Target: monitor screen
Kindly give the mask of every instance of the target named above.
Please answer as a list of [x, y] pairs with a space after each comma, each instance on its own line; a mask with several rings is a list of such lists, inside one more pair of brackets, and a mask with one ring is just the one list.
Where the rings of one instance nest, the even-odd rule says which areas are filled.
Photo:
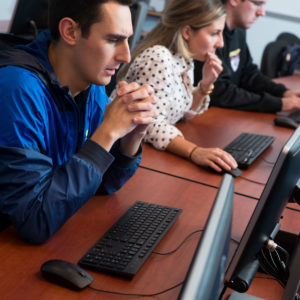
[[191, 263], [180, 294], [179, 299], [184, 300], [192, 300], [199, 299], [203, 300], [218, 299], [219, 296], [223, 288], [223, 283], [231, 234], [232, 215], [234, 190], [233, 177], [226, 173], [223, 177], [220, 187], [206, 224], [205, 229], [196, 249], [193, 259]]
[[3, 33], [9, 33], [11, 28], [12, 20], [13, 20], [17, 5], [19, 0], [10, 0], [8, 1], [1, 1], [0, 4], [0, 32]]
[[39, 31], [48, 28], [48, 0], [18, 0], [18, 3], [10, 29], [10, 33], [17, 35], [36, 36]]
[[[300, 127], [294, 131], [294, 132], [282, 149], [273, 168], [270, 176], [252, 215], [245, 231], [226, 272], [225, 279], [226, 285], [235, 290], [241, 292], [246, 292], [259, 266], [263, 266], [259, 263], [259, 259], [265, 250], [268, 241], [275, 238], [280, 226], [280, 221], [284, 209], [288, 201], [293, 200], [297, 184], [299, 184], [300, 172]], [[284, 244], [279, 246], [284, 248]]]

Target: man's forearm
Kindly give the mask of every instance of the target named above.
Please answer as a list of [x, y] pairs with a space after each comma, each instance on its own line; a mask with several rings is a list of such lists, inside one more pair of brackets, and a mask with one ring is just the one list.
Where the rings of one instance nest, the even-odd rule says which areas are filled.
[[121, 139], [120, 142], [120, 148], [123, 153], [127, 155], [132, 157], [135, 156], [138, 151], [142, 141], [144, 135], [133, 135], [129, 134]]

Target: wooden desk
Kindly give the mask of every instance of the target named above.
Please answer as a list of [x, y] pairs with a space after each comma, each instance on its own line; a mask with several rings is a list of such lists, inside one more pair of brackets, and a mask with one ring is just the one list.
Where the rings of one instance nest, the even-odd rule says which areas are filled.
[[[217, 191], [216, 189], [166, 175], [139, 169], [136, 174], [120, 191], [113, 195], [103, 196], [96, 196], [92, 199], [67, 222], [56, 235], [43, 245], [30, 245], [19, 239], [11, 227], [0, 234], [0, 255], [2, 259], [0, 271], [0, 287], [2, 299], [138, 299], [134, 297], [125, 297], [95, 292], [89, 289], [78, 292], [72, 291], [48, 282], [42, 278], [39, 269], [43, 262], [50, 259], [62, 259], [77, 263], [81, 257], [96, 241], [135, 201], [142, 200], [182, 208], [183, 212], [168, 233], [157, 247], [157, 251], [166, 252], [173, 249], [190, 233], [198, 229], [203, 229]], [[200, 235], [196, 234], [184, 244], [182, 248], [172, 255], [162, 256], [152, 255], [142, 268], [132, 280], [121, 279], [116, 277], [91, 271], [89, 271], [95, 279], [92, 287], [120, 292], [143, 293], [151, 293], [163, 290], [183, 281], [187, 271]], [[235, 195], [234, 203], [232, 237], [236, 240], [240, 239], [257, 202], [249, 198]], [[266, 285], [264, 279], [256, 279], [249, 292], [255, 295], [267, 297], [273, 300], [281, 299], [283, 289], [276, 281], [270, 280]], [[299, 219], [295, 221], [296, 212], [288, 210], [287, 215], [283, 222], [283, 229], [299, 228]], [[150, 299], [176, 299], [180, 291], [180, 287], [166, 293]], [[231, 243], [230, 254], [231, 256], [237, 244]]]
[[[48, 282], [42, 278], [39, 270], [42, 263], [50, 259], [62, 259], [77, 263], [81, 257], [116, 220], [136, 201], [140, 200], [182, 208], [183, 212], [156, 249], [156, 251], [167, 252], [173, 249], [190, 233], [196, 230], [204, 228], [206, 220], [216, 195], [217, 189], [155, 172], [139, 169], [134, 177], [119, 191], [113, 195], [101, 196], [95, 196], [64, 225], [48, 242], [42, 245], [31, 245], [20, 240], [13, 229], [9, 228], [0, 234], [0, 257], [2, 258], [0, 272], [0, 288], [2, 299], [106, 299], [138, 299], [134, 297], [127, 297], [100, 293], [87, 289], [79, 292], [75, 292]], [[121, 279], [110, 275], [88, 271], [96, 279], [92, 285], [96, 288], [121, 292], [140, 293], [151, 293], [160, 291], [173, 286], [183, 281], [187, 271], [200, 236], [199, 233], [190, 238], [175, 254], [165, 256], [151, 255], [143, 267], [132, 280]], [[232, 237], [236, 240], [240, 240], [257, 202], [251, 198], [235, 195], [234, 203]], [[256, 279], [249, 292], [255, 295], [274, 300], [280, 300], [284, 289], [274, 280]], [[300, 227], [300, 221], [296, 212], [287, 210], [283, 223], [282, 229], [297, 232]], [[181, 286], [166, 293], [150, 299], [176, 299], [180, 291]], [[232, 241], [230, 249], [230, 256], [233, 255], [236, 244]], [[232, 292], [228, 289], [227, 294]]]
[[291, 75], [293, 76], [289, 76], [272, 79], [276, 82], [284, 84], [287, 88], [294, 90], [300, 90], [300, 76], [298, 75]]
[[[252, 183], [242, 178], [235, 178], [235, 191], [255, 198], [259, 198], [270, 174], [273, 165], [266, 162], [274, 163], [284, 144], [294, 130], [273, 125], [274, 114], [258, 113], [233, 110], [212, 107], [205, 113], [186, 122], [178, 123], [177, 127], [181, 130], [186, 138], [203, 147], [224, 147], [242, 132], [249, 132], [275, 136], [276, 138], [272, 145], [263, 154], [249, 169], [243, 171], [243, 176], [262, 183], [262, 186], [256, 183]], [[210, 185], [219, 186], [221, 180], [221, 176], [209, 170], [200, 167], [185, 159], [167, 152], [159, 151], [149, 145], [145, 145], [141, 165], [151, 169]]]
[[[77, 263], [82, 256], [113, 223], [136, 201], [140, 200], [182, 208], [183, 212], [168, 233], [157, 247], [156, 251], [166, 252], [175, 248], [189, 233], [203, 228], [217, 192], [215, 188], [203, 185], [197, 182], [219, 185], [222, 177], [202, 169], [187, 161], [171, 154], [157, 151], [146, 145], [142, 164], [150, 168], [156, 168], [156, 172], [140, 168], [132, 179], [119, 191], [113, 195], [95, 196], [80, 210], [44, 245], [31, 245], [20, 240], [13, 229], [9, 228], [0, 233], [0, 257], [2, 258], [0, 272], [0, 291], [3, 299], [111, 299], [138, 299], [134, 297], [127, 297], [101, 293], [86, 289], [80, 292], [75, 292], [48, 282], [42, 278], [39, 271], [41, 264], [50, 259], [62, 259]], [[194, 120], [195, 126], [189, 123], [179, 124], [186, 133], [205, 146], [213, 146], [223, 147], [243, 129], [254, 130], [268, 134], [276, 134], [277, 138], [273, 145], [263, 156], [269, 161], [275, 161], [281, 147], [293, 131], [283, 128], [273, 128], [271, 123], [272, 115], [231, 111], [229, 116], [220, 109], [212, 109], [205, 114]], [[137, 275], [131, 281], [104, 274], [89, 271], [95, 279], [92, 287], [113, 291], [135, 293], [152, 293], [164, 290], [183, 281], [199, 239], [200, 234], [192, 237], [174, 254], [166, 256], [151, 255]], [[257, 202], [249, 197], [235, 195], [234, 203], [232, 237], [236, 240], [240, 240]], [[247, 293], [268, 299], [280, 300], [284, 290], [275, 280], [255, 279]], [[300, 226], [299, 213], [286, 208], [281, 230], [298, 233]], [[271, 169], [260, 159], [255, 165], [255, 170], [244, 171], [244, 176], [253, 176], [258, 181], [267, 179]], [[238, 178], [235, 182], [235, 190], [259, 196], [262, 188]], [[148, 299], [177, 299], [181, 286], [164, 294]], [[157, 172], [167, 170], [170, 174], [185, 177], [182, 179]], [[229, 257], [233, 255], [236, 244], [231, 242]], [[222, 117], [222, 122], [216, 121], [218, 117]], [[232, 291], [228, 290], [226, 296]], [[289, 204], [289, 206], [300, 207]]]
[[[156, 249], [157, 251], [166, 252], [173, 249], [190, 233], [196, 230], [204, 228], [206, 220], [217, 192], [215, 188], [208, 187], [169, 176], [140, 169], [134, 177], [119, 191], [113, 195], [94, 197], [80, 210], [46, 243], [42, 245], [30, 245], [19, 239], [11, 227], [0, 234], [0, 257], [2, 258], [0, 272], [0, 288], [2, 299], [137, 299], [133, 297], [123, 297], [100, 293], [87, 289], [80, 292], [75, 292], [48, 282], [42, 278], [39, 269], [43, 262], [50, 259], [62, 259], [77, 263], [81, 257], [116, 220], [123, 214], [130, 205], [139, 200], [162, 204], [182, 208], [183, 212]], [[93, 286], [97, 288], [122, 292], [151, 293], [163, 290], [183, 281], [199, 239], [200, 234], [196, 234], [184, 244], [182, 248], [172, 255], [164, 256], [152, 255], [142, 268], [132, 280], [121, 279], [110, 275], [89, 271], [95, 279]], [[234, 200], [233, 225], [233, 238], [240, 239], [257, 201], [237, 195]], [[175, 299], [180, 291], [179, 287], [165, 294], [150, 299]], [[236, 244], [232, 243], [231, 254]]]

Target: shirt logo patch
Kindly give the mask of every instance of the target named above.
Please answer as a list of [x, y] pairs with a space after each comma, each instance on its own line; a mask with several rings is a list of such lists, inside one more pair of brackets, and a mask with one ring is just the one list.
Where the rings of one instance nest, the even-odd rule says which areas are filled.
[[229, 55], [231, 67], [234, 72], [236, 72], [239, 66], [240, 60], [240, 48], [239, 48], [235, 50], [230, 52]]

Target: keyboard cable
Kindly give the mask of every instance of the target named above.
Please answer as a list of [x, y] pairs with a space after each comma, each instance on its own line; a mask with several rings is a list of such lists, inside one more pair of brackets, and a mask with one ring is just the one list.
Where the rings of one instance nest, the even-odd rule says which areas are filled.
[[[97, 292], [101, 292], [105, 293], [114, 294], [122, 296], [126, 296], [143, 297], [151, 297], [159, 295], [165, 293], [182, 285], [185, 282], [181, 282], [169, 288], [159, 292], [150, 294], [149, 294], [129, 293], [104, 290], [102, 289], [95, 288], [91, 286], [87, 287]], [[202, 232], [203, 232], [203, 229], [199, 229], [201, 230], [197, 230], [191, 233], [187, 236], [184, 239], [175, 249], [169, 252], [163, 253], [152, 251], [153, 254], [162, 255], [167, 255], [171, 254], [175, 252], [191, 237], [197, 233]]]
[[[151, 297], [163, 294], [168, 292], [171, 290], [183, 285], [184, 281], [181, 282], [171, 287], [156, 293], [149, 294], [129, 293], [113, 291], [111, 291], [100, 289], [90, 286], [87, 287], [97, 292], [107, 293], [112, 294], [123, 296], [143, 297]], [[205, 230], [201, 229], [199, 230], [194, 231], [184, 238], [184, 239], [174, 250], [167, 252], [164, 253], [152, 251], [152, 254], [161, 255], [168, 255], [172, 254], [178, 250], [187, 240], [197, 233], [201, 233]], [[239, 241], [235, 240], [236, 239], [231, 238], [232, 241], [239, 244]]]
[[259, 182], [248, 178], [241, 175], [239, 177], [247, 181], [257, 184], [261, 185], [265, 185], [265, 183]]
[[194, 234], [199, 233], [205, 231], [202, 229], [198, 230], [197, 230], [191, 233], [187, 236], [184, 239], [174, 250], [167, 252], [163, 252], [165, 253], [160, 252], [152, 251], [153, 254], [160, 255], [169, 255], [175, 253], [188, 239], [194, 235]]
[[107, 293], [112, 294], [114, 294], [122, 296], [126, 296], [143, 297], [151, 297], [155, 296], [160, 295], [178, 287], [182, 285], [183, 285], [184, 281], [181, 282], [169, 288], [162, 291], [150, 294], [146, 294], [130, 293], [111, 291], [99, 289], [95, 288], [91, 286], [88, 286], [88, 288], [93, 290], [97, 292]]
[[[159, 292], [150, 294], [149, 294], [129, 293], [104, 290], [102, 289], [95, 288], [91, 286], [87, 287], [95, 291], [100, 292], [106, 293], [119, 295], [122, 296], [126, 296], [145, 297], [151, 297], [159, 295], [165, 293], [182, 285], [185, 282], [181, 282], [169, 288]], [[203, 232], [205, 230], [201, 229], [199, 230], [197, 230], [191, 233], [187, 236], [184, 239], [175, 249], [169, 252], [163, 253], [152, 251], [152, 254], [163, 255], [167, 255], [171, 254], [175, 252], [190, 238], [197, 233]]]

